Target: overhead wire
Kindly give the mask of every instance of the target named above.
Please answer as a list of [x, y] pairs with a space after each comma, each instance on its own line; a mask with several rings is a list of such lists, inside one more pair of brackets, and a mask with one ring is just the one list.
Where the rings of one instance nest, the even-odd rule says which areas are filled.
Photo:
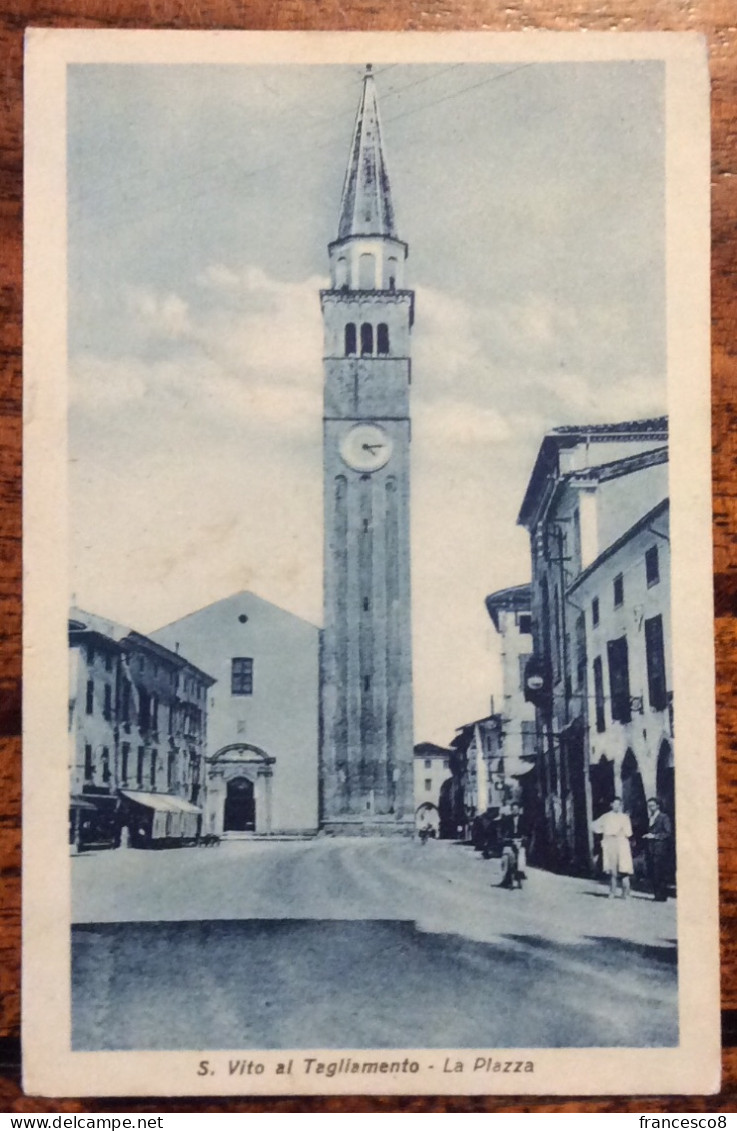
[[[536, 64], [526, 63], [489, 76], [482, 80], [383, 119], [384, 124], [395, 122], [412, 115], [426, 111], [440, 104], [507, 77]], [[230, 167], [238, 174], [242, 182], [274, 170], [286, 164], [287, 158], [280, 158], [267, 164], [249, 169], [238, 168], [238, 161], [231, 156], [218, 165], [211, 166], [206, 170], [211, 178], [201, 188], [189, 193], [187, 199], [197, 199], [211, 190], [213, 171]], [[468, 64], [452, 64], [440, 71], [382, 93], [382, 100], [400, 95], [406, 91]], [[133, 222], [142, 222], [172, 208], [172, 202], [168, 201], [159, 207], [146, 209], [145, 215], [132, 214], [130, 218]], [[300, 136], [308, 129], [320, 127], [328, 121], [332, 124], [349, 116], [347, 111], [340, 115], [309, 123], [300, 129]], [[72, 194], [69, 204], [72, 209], [80, 207], [89, 200], [91, 194], [87, 192], [76, 199]], [[310, 152], [318, 151], [335, 146], [336, 140], [333, 135], [329, 140], [310, 146]], [[186, 180], [190, 181], [202, 174], [203, 170], [197, 170], [178, 180], [179, 185]], [[93, 219], [101, 223], [107, 220], [106, 215], [98, 213]], [[126, 219], [125, 211], [118, 210], [118, 220]], [[350, 111], [350, 118], [355, 117], [355, 111]]]

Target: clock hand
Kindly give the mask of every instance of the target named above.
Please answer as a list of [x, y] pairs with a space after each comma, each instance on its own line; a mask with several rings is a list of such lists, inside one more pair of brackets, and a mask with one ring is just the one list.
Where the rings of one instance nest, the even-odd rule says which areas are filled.
[[362, 446], [363, 450], [367, 450], [373, 454], [378, 450], [384, 447], [385, 445], [381, 443], [377, 444], [372, 444], [364, 443]]

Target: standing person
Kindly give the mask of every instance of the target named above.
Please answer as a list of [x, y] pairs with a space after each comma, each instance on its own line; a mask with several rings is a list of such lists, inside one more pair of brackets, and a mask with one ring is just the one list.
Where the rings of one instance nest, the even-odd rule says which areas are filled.
[[653, 889], [654, 901], [667, 901], [668, 896], [667, 889], [672, 833], [672, 824], [668, 815], [661, 810], [659, 800], [651, 797], [647, 803], [649, 818], [649, 829], [643, 839], [647, 841], [646, 850], [648, 870]]
[[629, 816], [622, 811], [622, 802], [620, 797], [616, 797], [612, 800], [610, 810], [595, 821], [592, 826], [594, 832], [602, 835], [602, 869], [610, 874], [610, 898], [616, 897], [619, 877], [621, 877], [622, 895], [626, 899], [630, 893], [630, 878], [634, 871], [630, 842], [632, 835], [632, 828]]
[[525, 831], [523, 824], [523, 813], [520, 806], [516, 803], [512, 803], [507, 812], [501, 814], [499, 819], [500, 831], [500, 838], [503, 845], [506, 843], [512, 850], [514, 866], [514, 875], [507, 876], [509, 886], [514, 886], [515, 881], [520, 888], [522, 880], [526, 878], [526, 866]]

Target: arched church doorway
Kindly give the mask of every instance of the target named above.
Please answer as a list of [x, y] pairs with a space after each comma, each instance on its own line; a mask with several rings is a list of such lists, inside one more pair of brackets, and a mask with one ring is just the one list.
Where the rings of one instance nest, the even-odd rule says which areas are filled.
[[256, 823], [256, 808], [253, 782], [246, 777], [238, 776], [228, 781], [224, 810], [223, 832], [244, 832], [255, 831]]
[[640, 837], [647, 831], [649, 823], [645, 793], [642, 778], [637, 760], [632, 750], [628, 748], [623, 759], [621, 770], [622, 790], [622, 809], [630, 816], [634, 837]]

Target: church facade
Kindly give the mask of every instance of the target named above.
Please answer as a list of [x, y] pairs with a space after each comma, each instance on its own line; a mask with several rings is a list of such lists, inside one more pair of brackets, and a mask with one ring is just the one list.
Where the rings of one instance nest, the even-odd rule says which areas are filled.
[[321, 674], [320, 820], [326, 832], [367, 834], [412, 831], [414, 811], [409, 516], [410, 468], [410, 338], [414, 312], [414, 293], [403, 285], [407, 246], [397, 235], [373, 76], [369, 67], [364, 78], [342, 197], [337, 239], [329, 245], [331, 287], [321, 292], [324, 333], [324, 390], [323, 445], [325, 538], [324, 555], [324, 621]]
[[317, 829], [319, 630], [316, 626], [246, 590], [220, 600], [151, 633], [152, 639], [210, 672], [215, 681], [209, 691], [206, 801], [202, 832], [219, 836], [313, 835]]

